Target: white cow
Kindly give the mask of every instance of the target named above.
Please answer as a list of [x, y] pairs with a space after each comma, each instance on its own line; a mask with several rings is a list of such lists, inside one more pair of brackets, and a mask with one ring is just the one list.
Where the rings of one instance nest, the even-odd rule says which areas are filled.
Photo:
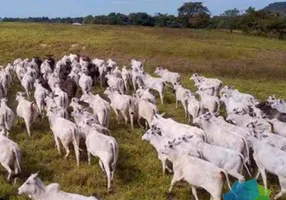
[[116, 115], [116, 120], [119, 124], [119, 118], [118, 111], [120, 111], [120, 112], [124, 118], [126, 125], [128, 122], [128, 115], [129, 113], [131, 123], [131, 127], [133, 127], [133, 113], [135, 113], [133, 109], [132, 111], [132, 106], [130, 106], [134, 103], [132, 103], [133, 99], [131, 96], [119, 94], [118, 92], [108, 87], [104, 92], [105, 95], [107, 95], [111, 102], [110, 106], [113, 108], [114, 112]]
[[80, 99], [74, 97], [74, 98], [71, 99], [71, 102], [69, 106], [72, 107], [73, 111], [79, 111], [83, 109], [83, 106], [79, 103], [80, 101]]
[[93, 59], [92, 62], [94, 64], [98, 67], [100, 67], [104, 65], [105, 63], [106, 62], [102, 59], [95, 58], [97, 59]]
[[106, 127], [110, 126], [109, 125], [110, 113], [110, 107], [109, 103], [102, 98], [97, 94], [98, 95], [94, 95], [88, 91], [85, 95], [84, 93], [80, 99], [80, 100], [89, 104], [89, 105], [92, 109], [95, 116], [96, 115], [100, 124]]
[[216, 96], [212, 96], [206, 93], [202, 90], [199, 90], [195, 93], [199, 94], [200, 98], [200, 111], [202, 115], [207, 108], [208, 112], [212, 112], [211, 113], [219, 114], [220, 108], [220, 101], [218, 97]]
[[161, 104], [163, 104], [164, 92], [166, 84], [163, 79], [159, 78], [155, 78], [144, 72], [142, 72], [137, 78], [137, 80], [143, 82], [144, 86], [148, 88], [152, 89], [158, 92], [161, 100]]
[[27, 97], [31, 96], [30, 95], [29, 91], [33, 89], [33, 86], [34, 80], [31, 74], [27, 72], [28, 73], [25, 73], [21, 81], [21, 85], [25, 90]]
[[47, 117], [49, 118], [50, 126], [54, 136], [54, 138], [58, 152], [61, 153], [60, 148], [59, 140], [60, 140], [66, 152], [65, 159], [67, 159], [70, 153], [69, 147], [71, 143], [73, 144], [76, 156], [77, 164], [78, 167], [79, 165], [79, 146], [80, 134], [76, 125], [72, 122], [68, 120], [57, 115], [54, 109], [52, 108], [51, 108], [47, 110]]
[[105, 76], [107, 79], [108, 86], [114, 90], [117, 90], [120, 94], [124, 94], [124, 82], [122, 78], [119, 78], [111, 74], [108, 74]]
[[38, 107], [40, 113], [43, 114], [43, 113], [45, 106], [45, 99], [46, 97], [49, 93], [49, 91], [42, 86], [37, 79], [34, 84], [35, 89], [34, 96], [36, 103]]
[[[271, 132], [272, 130], [271, 124], [265, 119], [260, 118], [256, 118], [249, 116], [251, 115], [246, 114], [242, 115], [234, 113], [232, 113], [227, 116], [226, 120], [234, 124], [243, 128], [248, 128], [248, 125], [251, 123], [258, 123], [264, 126], [267, 131]], [[286, 132], [285, 135], [286, 137]]]
[[275, 133], [284, 137], [286, 137], [286, 123], [282, 122], [275, 118], [271, 120], [267, 120], [273, 125], [273, 129], [274, 133]]
[[133, 84], [132, 83], [132, 78], [131, 71], [126, 68], [126, 66], [123, 66], [122, 69], [122, 73], [121, 71], [122, 78], [124, 82], [125, 90], [127, 92], [129, 92], [129, 85]]
[[135, 69], [139, 71], [144, 71], [143, 64], [143, 63], [147, 61], [145, 60], [141, 61], [143, 62], [139, 61], [136, 60], [134, 59], [129, 60], [131, 61], [130, 65], [131, 63], [131, 67], [134, 71]]
[[68, 113], [66, 109], [57, 105], [54, 99], [49, 96], [48, 96], [45, 98], [46, 106], [47, 104], [46, 109], [50, 109], [51, 108], [54, 110], [57, 115], [58, 116], [68, 119]]
[[46, 60], [41, 64], [41, 68], [40, 66], [41, 70], [40, 71], [41, 73], [42, 74], [49, 74], [53, 72], [48, 62], [48, 60]]
[[31, 175], [22, 186], [18, 188], [18, 193], [19, 195], [26, 194], [32, 199], [37, 200], [56, 200], [54, 199], [63, 200], [97, 200], [97, 198], [93, 197], [88, 197], [76, 194], [68, 193], [64, 192], [60, 190], [60, 185], [56, 183], [53, 183], [46, 186], [40, 179], [38, 176], [38, 173]]
[[169, 82], [170, 83], [174, 86], [174, 84], [179, 84], [181, 81], [181, 77], [179, 73], [172, 72], [167, 69], [165, 69], [162, 67], [157, 67], [154, 73], [160, 76], [165, 82]]
[[190, 93], [185, 97], [185, 99], [187, 103], [187, 109], [189, 121], [189, 123], [193, 123], [194, 122], [194, 118], [195, 120], [199, 115], [201, 107], [200, 103], [196, 98], [194, 94]]
[[247, 106], [257, 104], [258, 102], [254, 96], [250, 95], [251, 94], [242, 93], [238, 90], [228, 86], [224, 86], [221, 90], [220, 93], [222, 97], [225, 93], [228, 97], [232, 97], [236, 102], [240, 102]]
[[[78, 126], [84, 120], [90, 120], [92, 123], [92, 127], [97, 131], [100, 133], [106, 134], [107, 135], [111, 135], [109, 130], [105, 127], [99, 124], [98, 121], [97, 117], [91, 113], [85, 110], [76, 110], [72, 112], [71, 115], [74, 119], [75, 122]], [[84, 136], [84, 133], [81, 132], [81, 135]]]
[[218, 95], [223, 85], [222, 81], [218, 80], [219, 79], [207, 78], [203, 76], [198, 75], [200, 74], [194, 73], [191, 78], [189, 79], [194, 81], [195, 85], [198, 89], [202, 88], [206, 89], [207, 88], [214, 88], [215, 91], [213, 95], [216, 96]]
[[198, 187], [203, 188], [211, 195], [212, 200], [220, 200], [221, 198], [223, 186], [223, 176], [227, 177], [226, 178], [228, 187], [231, 188], [229, 182], [228, 175], [225, 170], [222, 169], [209, 162], [190, 156], [186, 154], [180, 154], [177, 148], [172, 144], [165, 145], [164, 149], [160, 150], [162, 154], [165, 154], [169, 160], [173, 162], [173, 168], [174, 174], [169, 190], [170, 194], [175, 183], [183, 179], [192, 185], [192, 192], [196, 200], [198, 199], [196, 188]]
[[[14, 174], [16, 175], [21, 172], [20, 162], [21, 160], [21, 156], [19, 148], [17, 144], [5, 136], [1, 134], [0, 135], [0, 162], [3, 167], [8, 171], [8, 175], [7, 179], [8, 181], [10, 180], [12, 175]], [[1, 132], [4, 131], [1, 126]]]
[[31, 136], [30, 129], [30, 125], [34, 122], [35, 122], [38, 117], [40, 114], [37, 106], [35, 102], [31, 102], [25, 99], [24, 95], [22, 92], [18, 92], [16, 96], [16, 100], [18, 101], [18, 105], [16, 111], [17, 116], [23, 118], [26, 126], [27, 131], [29, 136]]
[[154, 116], [158, 111], [157, 106], [145, 100], [137, 100], [138, 116], [138, 124], [142, 127], [140, 120], [141, 118], [145, 119], [147, 123], [146, 125], [146, 128], [148, 127], [147, 125], [148, 124], [151, 129], [151, 124]]
[[142, 140], [149, 142], [156, 150], [158, 154], [158, 159], [161, 161], [162, 165], [163, 174], [165, 174], [165, 170], [167, 169], [171, 174], [172, 170], [168, 167], [167, 160], [167, 156], [161, 153], [160, 151], [169, 140], [169, 138], [165, 136], [162, 136], [160, 132], [159, 134], [154, 131], [150, 129], [142, 136]]
[[178, 106], [178, 102], [179, 100], [182, 104], [185, 112], [185, 117], [187, 117], [187, 105], [186, 98], [191, 94], [192, 94], [190, 90], [185, 88], [179, 83], [174, 82], [176, 83], [173, 84], [174, 90], [174, 91], [176, 98], [176, 109]]
[[106, 81], [105, 76], [107, 73], [107, 66], [103, 65], [98, 67], [99, 73], [99, 78], [101, 89], [105, 83], [105, 79]]
[[224, 103], [226, 108], [227, 113], [228, 115], [234, 113], [245, 114], [250, 112], [249, 107], [248, 105], [236, 100], [230, 96], [226, 95], [228, 94], [223, 94], [221, 98], [220, 97], [220, 101]]
[[140, 88], [136, 90], [136, 94], [135, 92], [137, 98], [148, 101], [151, 103], [155, 104], [154, 105], [156, 104], [156, 100], [155, 96], [151, 93], [149, 88], [144, 89], [140, 89]]
[[111, 185], [111, 181], [113, 178], [118, 158], [118, 150], [119, 152], [118, 144], [115, 139], [115, 138], [100, 133], [94, 130], [89, 120], [85, 120], [78, 126], [82, 129], [85, 134], [86, 144], [88, 155], [88, 160], [89, 166], [91, 163], [91, 154], [94, 156], [99, 158], [99, 164], [101, 168], [105, 174], [107, 178], [107, 190], [110, 191]]
[[2, 98], [0, 101], [0, 124], [5, 128], [7, 132], [7, 136], [9, 135], [9, 131], [10, 131], [13, 124], [14, 119], [15, 117], [14, 113], [7, 105], [7, 98]]
[[243, 154], [248, 162], [249, 158], [249, 151], [247, 142], [244, 136], [236, 134], [235, 132], [230, 131], [216, 123], [215, 124], [212, 120], [213, 116], [210, 112], [200, 116], [196, 119], [195, 119], [194, 123], [199, 126], [202, 127], [205, 132], [207, 137], [206, 141], [211, 144], [217, 145], [226, 148], [231, 149]]
[[79, 72], [81, 72], [77, 69], [73, 69], [68, 76], [73, 80], [74, 80], [77, 85], [79, 86], [79, 78], [80, 80]]
[[245, 179], [243, 175], [242, 174], [242, 166], [246, 166], [245, 167], [250, 177], [251, 175], [247, 166], [243, 155], [233, 150], [206, 143], [201, 140], [196, 140], [192, 139], [193, 135], [188, 137], [184, 137], [177, 140], [175, 140], [174, 144], [179, 148], [184, 144], [183, 146], [184, 150], [190, 150], [190, 152], [194, 157], [194, 153], [200, 152], [199, 153], [200, 157], [198, 157], [210, 162], [223, 169], [230, 175], [236, 178], [241, 182], [245, 181]]
[[106, 61], [108, 67], [112, 69], [114, 69], [116, 67], [117, 63], [110, 58]]
[[61, 89], [59, 85], [60, 84], [56, 84], [54, 90], [54, 99], [57, 105], [57, 106], [62, 107], [66, 109], [68, 108], [69, 104], [68, 94]]
[[254, 153], [253, 152], [253, 157], [258, 167], [259, 172], [256, 177], [256, 179], [258, 178], [261, 173], [262, 176], [264, 187], [265, 188], [267, 189], [267, 180], [266, 171], [272, 174], [273, 174], [277, 175], [280, 183], [281, 190], [274, 198], [275, 200], [279, 198], [284, 194], [286, 193], [286, 153], [283, 151], [277, 148], [271, 146], [254, 138], [248, 138], [251, 142]]
[[93, 81], [92, 78], [85, 73], [83, 72], [84, 73], [79, 73], [80, 77], [79, 81], [79, 85], [83, 93], [88, 92], [92, 91], [91, 90], [92, 85]]
[[170, 118], [166, 119], [161, 116], [157, 114], [156, 115], [155, 114], [151, 123], [151, 126], [155, 131], [162, 132], [162, 134], [172, 139], [174, 139], [181, 136], [181, 137], [187, 135], [192, 135], [202, 139], [203, 140], [205, 140], [205, 133], [202, 129], [192, 126], [187, 125], [185, 124], [179, 123]]

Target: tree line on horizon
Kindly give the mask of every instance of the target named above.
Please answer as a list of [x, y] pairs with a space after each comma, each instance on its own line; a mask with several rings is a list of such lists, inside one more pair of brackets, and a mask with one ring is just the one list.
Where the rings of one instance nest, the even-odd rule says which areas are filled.
[[270, 11], [266, 9], [260, 10], [250, 7], [246, 11], [241, 11], [237, 9], [226, 10], [223, 14], [216, 16], [211, 16], [209, 9], [200, 2], [185, 2], [178, 10], [178, 16], [158, 13], [153, 16], [143, 12], [133, 13], [127, 15], [119, 13], [111, 13], [108, 15], [103, 15], [95, 16], [89, 15], [85, 17], [81, 17], [73, 18], [69, 17], [65, 18], [31, 17], [27, 18], [3, 18], [2, 21], [7, 22], [35, 22], [58, 23], [73, 23], [92, 24], [115, 25], [128, 25], [151, 26], [177, 28], [211, 29], [225, 29], [231, 32], [235, 30], [241, 30], [245, 33], [261, 36], [278, 38], [281, 39], [286, 39], [286, 17], [280, 13]]

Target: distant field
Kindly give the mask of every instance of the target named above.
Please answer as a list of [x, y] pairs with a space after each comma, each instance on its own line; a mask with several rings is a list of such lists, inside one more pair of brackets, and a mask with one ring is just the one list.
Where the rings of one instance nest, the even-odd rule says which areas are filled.
[[[42, 57], [47, 54], [53, 54], [57, 59], [68, 53], [78, 53], [106, 59], [110, 57], [116, 60], [121, 65], [129, 65], [128, 58], [148, 59], [144, 68], [151, 73], [158, 65], [163, 65], [172, 70], [179, 72], [184, 78], [184, 85], [194, 90], [193, 84], [188, 80], [193, 72], [199, 72], [207, 76], [219, 77], [226, 84], [235, 86], [242, 91], [251, 93], [261, 99], [273, 94], [286, 99], [286, 41], [247, 36], [240, 33], [231, 34], [224, 31], [176, 29], [158, 28], [107, 26], [77, 26], [54, 24], [34, 24], [0, 23], [0, 64], [5, 65], [19, 57], [23, 58], [35, 56]], [[148, 143], [141, 141], [141, 137], [144, 132], [137, 125], [134, 131], [122, 124], [117, 125], [113, 116], [111, 123], [111, 133], [118, 140], [120, 151], [118, 166], [113, 184], [113, 191], [110, 195], [106, 193], [106, 181], [95, 158], [92, 162], [92, 166], [88, 166], [86, 152], [81, 153], [81, 167], [76, 167], [75, 157], [73, 152], [68, 160], [64, 160], [57, 152], [47, 120], [32, 125], [32, 137], [29, 138], [24, 127], [24, 123], [15, 124], [10, 137], [19, 144], [23, 153], [22, 166], [23, 174], [14, 187], [6, 181], [6, 172], [0, 166], [0, 196], [6, 200], [27, 199], [26, 197], [18, 197], [16, 188], [32, 173], [39, 171], [42, 179], [46, 183], [59, 182], [63, 190], [88, 195], [95, 194], [106, 200], [153, 199], [159, 200], [167, 199], [166, 193], [170, 183], [172, 175], [162, 175], [161, 164], [153, 147]], [[168, 117], [172, 117], [181, 122], [186, 122], [181, 105], [176, 111], [174, 106], [175, 100], [172, 91], [168, 89], [165, 99], [165, 106], [158, 105], [161, 112], [166, 112]], [[190, 187], [184, 183], [178, 183], [174, 189], [174, 200], [190, 199]], [[15, 93], [21, 89], [19, 84], [16, 80], [8, 95], [10, 105], [14, 111], [17, 104], [15, 100]], [[269, 176], [269, 186], [275, 194], [278, 190], [278, 181], [276, 177]], [[200, 199], [209, 199], [203, 190], [199, 194]], [[101, 91], [97, 85], [94, 91]]]

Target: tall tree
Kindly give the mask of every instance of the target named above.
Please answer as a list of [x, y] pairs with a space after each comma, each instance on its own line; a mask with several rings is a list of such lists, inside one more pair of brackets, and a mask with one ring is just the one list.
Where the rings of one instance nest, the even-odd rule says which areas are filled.
[[230, 31], [232, 33], [234, 29], [237, 29], [239, 25], [239, 17], [241, 12], [237, 9], [236, 8], [234, 9], [226, 10], [222, 15], [223, 18], [225, 23], [226, 29], [227, 27]]
[[210, 16], [210, 12], [207, 7], [202, 4], [202, 2], [186, 2], [185, 4], [178, 9], [179, 18], [181, 19], [185, 27], [198, 28], [202, 28], [207, 26], [209, 22]]
[[93, 16], [91, 15], [86, 16], [83, 20], [83, 23], [86, 24], [91, 24], [93, 20]]

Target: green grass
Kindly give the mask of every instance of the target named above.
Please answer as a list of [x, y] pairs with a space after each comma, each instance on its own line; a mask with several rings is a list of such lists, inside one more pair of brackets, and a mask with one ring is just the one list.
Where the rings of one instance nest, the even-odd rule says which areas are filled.
[[[193, 72], [200, 72], [207, 76], [219, 77], [226, 84], [235, 86], [242, 91], [250, 93], [262, 99], [274, 94], [282, 98], [286, 98], [285, 84], [286, 72], [285, 64], [286, 42], [277, 40], [248, 36], [238, 33], [230, 34], [226, 32], [207, 30], [197, 30], [133, 27], [103, 26], [75, 26], [56, 24], [34, 24], [0, 23], [0, 64], [4, 65], [19, 57], [43, 56], [47, 54], [54, 54], [57, 59], [68, 53], [78, 53], [106, 59], [110, 57], [115, 59], [120, 65], [129, 65], [128, 58], [148, 59], [144, 69], [152, 73], [154, 68], [162, 64], [171, 69], [180, 72], [184, 78], [184, 85], [194, 90], [194, 86], [188, 79]], [[81, 155], [81, 167], [76, 167], [75, 157], [73, 152], [68, 160], [64, 160], [62, 156], [58, 155], [47, 120], [37, 122], [32, 127], [32, 138], [28, 137], [23, 122], [15, 123], [10, 137], [20, 145], [22, 153], [22, 166], [23, 172], [15, 187], [6, 181], [6, 172], [0, 166], [0, 197], [11, 200], [28, 198], [17, 196], [17, 189], [30, 174], [40, 171], [40, 176], [45, 183], [58, 182], [63, 190], [88, 195], [94, 194], [104, 199], [110, 200], [147, 199], [167, 199], [167, 191], [173, 175], [162, 175], [161, 164], [153, 147], [140, 139], [144, 131], [137, 127], [133, 132], [129, 126], [117, 125], [112, 115], [111, 126], [112, 134], [118, 141], [120, 148], [119, 160], [113, 185], [113, 193], [106, 193], [106, 182], [98, 164], [97, 159], [93, 159], [91, 167], [87, 165], [87, 155], [83, 151]], [[181, 122], [186, 122], [182, 108], [174, 109], [175, 100], [171, 90], [167, 90], [164, 106], [159, 105], [160, 112], [166, 112], [166, 116], [171, 117]], [[185, 183], [178, 183], [174, 189], [174, 199], [190, 199], [190, 186]], [[15, 93], [22, 89], [16, 81], [14, 85], [9, 91], [9, 105], [15, 110], [17, 104], [15, 100]], [[269, 176], [269, 187], [276, 194], [278, 190], [278, 179], [273, 176]], [[210, 199], [203, 190], [198, 195], [203, 199]], [[72, 49], [71, 44], [80, 44]], [[97, 86], [96, 91], [100, 91]]]

